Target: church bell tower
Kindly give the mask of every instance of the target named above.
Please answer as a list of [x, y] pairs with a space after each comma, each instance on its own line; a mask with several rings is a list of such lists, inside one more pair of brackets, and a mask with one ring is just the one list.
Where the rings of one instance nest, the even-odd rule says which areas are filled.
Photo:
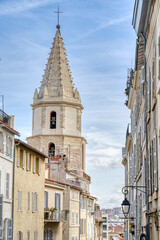
[[32, 108], [33, 113], [32, 116], [32, 136], [27, 138], [28, 143], [53, 158], [60, 154], [66, 155], [68, 162], [68, 166], [69, 170], [85, 171], [85, 148], [86, 140], [81, 135], [81, 115], [83, 108], [78, 90], [74, 86], [63, 41], [60, 31], [60, 25], [58, 24], [55, 36], [50, 53], [39, 91], [36, 89], [34, 94]]

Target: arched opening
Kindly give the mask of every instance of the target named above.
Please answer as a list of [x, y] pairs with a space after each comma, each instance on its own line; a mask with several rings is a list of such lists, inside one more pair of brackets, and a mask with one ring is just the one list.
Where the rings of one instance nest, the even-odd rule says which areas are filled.
[[55, 144], [54, 143], [50, 143], [49, 146], [49, 154], [48, 152], [49, 158], [54, 158], [55, 156]]
[[56, 112], [51, 112], [50, 117], [50, 128], [52, 129], [56, 129]]

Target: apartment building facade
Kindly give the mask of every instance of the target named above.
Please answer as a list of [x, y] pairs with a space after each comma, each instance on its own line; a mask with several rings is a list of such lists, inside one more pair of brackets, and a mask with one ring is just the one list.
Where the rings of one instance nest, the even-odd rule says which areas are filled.
[[0, 238], [1, 240], [5, 239], [12, 240], [13, 232], [13, 222], [12, 203], [13, 205], [12, 198], [13, 171], [14, 157], [14, 137], [20, 134], [15, 130], [14, 131], [13, 117], [9, 116], [4, 112], [0, 109]]
[[160, 225], [159, 218], [159, 210], [160, 206], [159, 199], [160, 192], [159, 187], [160, 166], [159, 162], [160, 154], [159, 142], [160, 132], [160, 113], [159, 109], [160, 93], [160, 70], [159, 66], [160, 52], [160, 0], [152, 1], [140, 1], [136, 0], [134, 10], [132, 23], [137, 36], [136, 46], [135, 65], [134, 70], [130, 69], [127, 80], [127, 85], [125, 91], [127, 97], [126, 104], [130, 111], [131, 121], [126, 133], [126, 141], [125, 150], [123, 150], [122, 162], [125, 167], [125, 186], [133, 186], [128, 189], [128, 195], [126, 195], [131, 204], [130, 219], [126, 220], [125, 227], [125, 239], [140, 239], [143, 233], [147, 239], [160, 239], [160, 234], [159, 229]]
[[16, 147], [15, 158], [14, 186], [14, 190], [13, 194], [14, 202], [13, 209], [14, 207], [13, 226], [13, 240], [21, 240], [25, 239], [28, 240], [35, 239], [33, 240], [43, 239], [44, 235], [44, 195], [45, 173], [45, 159], [47, 156], [29, 145], [18, 139], [16, 139], [15, 142]]

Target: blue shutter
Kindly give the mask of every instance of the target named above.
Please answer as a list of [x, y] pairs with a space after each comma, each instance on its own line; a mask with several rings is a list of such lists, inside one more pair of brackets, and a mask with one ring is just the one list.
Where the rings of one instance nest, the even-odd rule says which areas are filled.
[[55, 208], [57, 208], [57, 193], [55, 193]]
[[53, 230], [51, 230], [51, 240], [53, 240]]
[[47, 240], [49, 240], [49, 230], [47, 230]]
[[48, 208], [48, 191], [46, 191], [46, 208]]
[[58, 193], [59, 197], [59, 209], [58, 209], [60, 212], [61, 208], [61, 195], [59, 194]]
[[46, 238], [46, 230], [44, 230], [44, 240], [48, 240]]

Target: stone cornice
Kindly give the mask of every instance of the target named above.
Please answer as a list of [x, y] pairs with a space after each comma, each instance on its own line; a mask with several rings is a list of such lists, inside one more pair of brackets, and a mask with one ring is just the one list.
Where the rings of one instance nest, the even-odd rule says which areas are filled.
[[44, 135], [46, 134], [42, 135], [37, 135], [25, 138], [28, 139], [39, 137], [46, 137], [53, 136], [51, 137], [55, 136], [56, 138], [56, 136], [61, 137], [68, 137], [75, 138], [79, 138], [85, 141], [86, 145], [87, 144], [87, 140], [83, 137], [81, 136], [77, 136], [62, 134], [53, 134], [55, 135], [51, 134], [50, 135], [48, 134]]
[[82, 111], [84, 109], [82, 104], [78, 103], [74, 102], [76, 103], [73, 102], [62, 100], [58, 101], [41, 101], [31, 104], [32, 108], [36, 108], [34, 107], [38, 106], [42, 105], [40, 106], [56, 105], [69, 105], [75, 107], [80, 107]]

